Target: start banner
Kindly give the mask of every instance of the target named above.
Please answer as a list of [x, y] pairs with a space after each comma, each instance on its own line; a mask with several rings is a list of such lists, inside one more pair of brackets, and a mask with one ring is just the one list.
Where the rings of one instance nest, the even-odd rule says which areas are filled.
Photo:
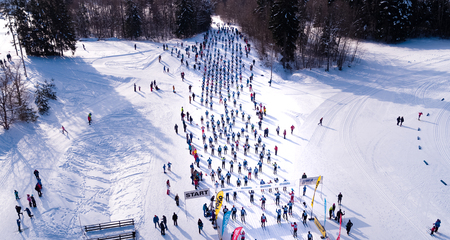
[[208, 197], [212, 194], [211, 193], [210, 189], [203, 189], [201, 190], [197, 190], [184, 192], [185, 198], [185, 200], [197, 198], [204, 197]]

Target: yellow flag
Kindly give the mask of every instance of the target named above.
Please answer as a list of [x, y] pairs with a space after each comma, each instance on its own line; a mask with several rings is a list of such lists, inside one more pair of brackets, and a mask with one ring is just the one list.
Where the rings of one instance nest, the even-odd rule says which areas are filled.
[[221, 192], [218, 192], [216, 197], [215, 212], [215, 218], [217, 219], [218, 216], [221, 208], [222, 207], [223, 199], [224, 194], [223, 191], [219, 191]]
[[321, 179], [321, 177], [320, 175], [317, 181], [315, 189], [312, 200], [311, 205], [312, 208], [313, 206], [314, 200], [316, 191]]

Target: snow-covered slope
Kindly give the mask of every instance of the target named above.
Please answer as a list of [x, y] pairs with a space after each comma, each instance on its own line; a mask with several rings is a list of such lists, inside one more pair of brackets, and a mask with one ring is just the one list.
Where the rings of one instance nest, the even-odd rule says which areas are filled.
[[[197, 97], [201, 92], [201, 71], [192, 69], [193, 58], [188, 58], [191, 67], [187, 69], [170, 51], [179, 42], [190, 45], [202, 41], [202, 35], [191, 39], [169, 41], [169, 51], [163, 52], [162, 43], [109, 40], [79, 42], [76, 55], [63, 58], [43, 58], [27, 57], [26, 62], [30, 86], [45, 79], [55, 79], [58, 100], [51, 102], [50, 114], [39, 118], [36, 124], [15, 123], [9, 131], [0, 130], [0, 179], [2, 187], [0, 217], [2, 239], [82, 239], [81, 225], [131, 218], [136, 220], [139, 239], [162, 239], [152, 220], [154, 215], [169, 217], [167, 239], [217, 239], [217, 233], [203, 216], [202, 205], [209, 202], [208, 198], [184, 201], [183, 192], [194, 189], [189, 178], [189, 165], [194, 161], [188, 150], [180, 119], [181, 107], [194, 116], [194, 124], [187, 127], [194, 135], [194, 143], [201, 155], [200, 170], [208, 174], [200, 184], [201, 188], [213, 188], [205, 160], [211, 155], [203, 152], [200, 117], [207, 109], [199, 104], [199, 97], [189, 105], [189, 84]], [[450, 212], [449, 189], [441, 180], [449, 183], [450, 157], [450, 86], [449, 81], [450, 49], [449, 40], [419, 39], [396, 45], [362, 43], [364, 52], [359, 63], [342, 71], [317, 69], [298, 71], [291, 75], [283, 73], [279, 67], [275, 67], [274, 82], [269, 86], [270, 69], [262, 66], [253, 50], [248, 58], [243, 58], [245, 65], [244, 80], [251, 74], [248, 67], [253, 59], [257, 60], [253, 87], [257, 93], [256, 100], [268, 108], [262, 126], [270, 129], [269, 137], [262, 140], [272, 152], [275, 145], [279, 146], [279, 154], [271, 158], [281, 166], [278, 175], [280, 179], [298, 179], [305, 172], [309, 177], [323, 175], [324, 183], [316, 192], [314, 212], [323, 224], [325, 198], [328, 206], [337, 202], [337, 193], [343, 193], [342, 207], [345, 212], [343, 226], [350, 218], [354, 224], [350, 237], [342, 230], [342, 239], [428, 239], [431, 224], [439, 218], [444, 222], [435, 237], [441, 239], [450, 238], [448, 225]], [[243, 226], [249, 239], [292, 239], [291, 228], [285, 221], [280, 225], [276, 225], [274, 195], [266, 192], [268, 200], [265, 213], [268, 217], [267, 230], [261, 230], [259, 220], [262, 213], [258, 203], [262, 193], [257, 191], [255, 204], [250, 204], [248, 193], [238, 193], [238, 200], [224, 203], [229, 209], [233, 205], [247, 208], [247, 224], [231, 220], [227, 231], [228, 236], [235, 227]], [[17, 232], [15, 205], [27, 206], [26, 193], [36, 195], [34, 169], [40, 170], [43, 186], [43, 198], [37, 198], [38, 207], [32, 209], [35, 219], [31, 220], [26, 215], [22, 223], [28, 229], [21, 233]], [[301, 202], [307, 202], [308, 214], [314, 189], [310, 186], [305, 197], [301, 197], [297, 187], [294, 214], [289, 220], [300, 222]], [[3, 59], [9, 50], [16, 66], [20, 61], [10, 43], [10, 35], [5, 35], [6, 29], [1, 29], [0, 52]], [[242, 104], [244, 112], [251, 114], [253, 124], [257, 119], [246, 87], [237, 102]], [[250, 137], [251, 150], [248, 156], [238, 153], [238, 161], [248, 160], [252, 169], [258, 161], [253, 149], [254, 139]], [[306, 239], [307, 230], [313, 232], [315, 240], [320, 235], [312, 221], [305, 228], [299, 223], [299, 237]], [[330, 239], [337, 239], [339, 223], [326, 219], [326, 227]], [[264, 164], [261, 176], [266, 182], [274, 177], [271, 166]], [[219, 116], [225, 111], [214, 96], [214, 115]], [[286, 140], [274, 133], [277, 126], [288, 131]], [[196, 225], [199, 218], [205, 223], [204, 231], [200, 236]], [[162, 90], [150, 92], [149, 85], [154, 79]], [[162, 165], [173, 162], [172, 171], [164, 175]], [[396, 125], [397, 116], [403, 116], [406, 120], [402, 128]], [[179, 216], [178, 227], [173, 226], [171, 219], [174, 212]], [[169, 179], [171, 183], [171, 196], [166, 195], [165, 183]], [[180, 195], [182, 204], [178, 208], [173, 199], [176, 193]], [[212, 157], [214, 170], [221, 163], [217, 155]], [[87, 113], [93, 114], [93, 125], [87, 125]], [[234, 187], [238, 175], [236, 168], [230, 182]], [[283, 192], [281, 202], [285, 205], [290, 197]], [[14, 199], [14, 189], [19, 190], [20, 202]], [[237, 118], [235, 131], [245, 125]], [[174, 134], [174, 123], [179, 125], [179, 134]], [[186, 81], [181, 81], [180, 72], [186, 72]], [[61, 134], [61, 125], [67, 129], [68, 135]], [[421, 121], [417, 120], [418, 112], [424, 112]], [[170, 67], [170, 73], [163, 72], [163, 66]], [[296, 127], [292, 136], [289, 131], [291, 125]], [[134, 83], [142, 90], [133, 92]], [[323, 116], [323, 126], [316, 125]], [[249, 184], [257, 185], [260, 181], [252, 180]], [[171, 92], [174, 85], [177, 93]]]

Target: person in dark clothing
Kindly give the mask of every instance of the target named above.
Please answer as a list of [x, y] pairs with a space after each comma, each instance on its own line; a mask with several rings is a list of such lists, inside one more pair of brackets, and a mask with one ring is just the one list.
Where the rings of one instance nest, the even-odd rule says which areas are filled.
[[404, 121], [404, 117], [402, 116], [400, 120], [400, 125], [401, 127]]
[[353, 225], [353, 224], [350, 219], [346, 225], [347, 234], [349, 235], [349, 233]]
[[341, 203], [343, 195], [340, 193], [338, 195], [338, 204], [341, 205]]
[[177, 221], [178, 217], [174, 211], [174, 213], [172, 217], [173, 222], [174, 220], [174, 225], [177, 226], [178, 226]]
[[33, 207], [36, 207], [36, 203], [35, 199], [33, 195], [31, 195], [31, 198], [30, 196], [32, 203]]
[[340, 220], [341, 216], [345, 215], [345, 212], [342, 212], [342, 210], [340, 208], [336, 214], [336, 218], [335, 219], [338, 223]]
[[175, 197], [176, 205], [179, 206], [179, 197], [177, 193]]
[[21, 222], [20, 219], [21, 218], [17, 219], [18, 231], [21, 232], [21, 224], [20, 226]]
[[397, 121], [397, 126], [399, 126], [401, 118], [402, 117], [398, 116]]
[[39, 175], [39, 171], [38, 170], [34, 170], [34, 174], [36, 178], [36, 179], [40, 179]]
[[178, 134], [178, 125], [176, 123], [174, 127], [176, 134]]
[[163, 215], [162, 220], [164, 224], [166, 230], [168, 230], [167, 223], [167, 219], [165, 215]]
[[31, 212], [29, 208], [26, 208], [25, 210], [30, 218], [32, 218], [34, 216]]
[[153, 218], [153, 221], [155, 225], [155, 228], [157, 228], [157, 225], [160, 225], [158, 224], [159, 220], [159, 219], [157, 215], [156, 214]]
[[161, 219], [160, 225], [159, 223], [161, 234], [161, 235], [165, 235], [165, 228], [164, 223]]
[[23, 217], [23, 213], [21, 211], [21, 208], [22, 210], [21, 206], [16, 205], [16, 207], [15, 208], [19, 218], [20, 220], [20, 217], [21, 213]]
[[200, 218], [198, 221], [198, 225], [199, 233], [200, 235], [203, 227], [203, 223]]

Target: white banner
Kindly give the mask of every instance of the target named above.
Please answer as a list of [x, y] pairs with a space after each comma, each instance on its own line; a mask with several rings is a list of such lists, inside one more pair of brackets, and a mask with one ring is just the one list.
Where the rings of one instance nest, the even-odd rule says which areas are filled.
[[185, 200], [190, 199], [198, 198], [203, 197], [209, 197], [211, 193], [210, 189], [204, 189], [200, 190], [196, 190], [192, 191], [184, 192], [185, 198]]
[[[319, 175], [318, 177], [306, 178], [300, 179], [299, 184], [299, 186], [308, 185], [314, 185], [316, 184], [318, 179], [319, 179]], [[320, 182], [320, 184], [323, 184], [323, 177], [322, 175]]]
[[295, 182], [293, 181], [286, 181], [279, 183], [267, 184], [261, 185], [249, 186], [230, 188], [225, 188], [219, 189], [225, 193], [228, 192], [232, 192], [237, 191], [235, 192], [241, 191], [245, 191], [261, 189], [277, 188], [286, 187], [290, 187], [295, 186]]

